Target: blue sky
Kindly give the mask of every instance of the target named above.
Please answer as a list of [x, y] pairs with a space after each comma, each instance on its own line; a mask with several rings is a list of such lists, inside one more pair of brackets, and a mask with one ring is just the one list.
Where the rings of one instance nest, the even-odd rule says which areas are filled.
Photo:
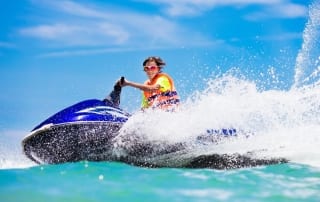
[[[146, 78], [141, 66], [142, 60], [151, 55], [161, 56], [167, 63], [166, 71], [174, 77], [182, 98], [186, 98], [191, 93], [204, 87], [205, 81], [213, 75], [218, 75], [236, 66], [249, 79], [255, 81], [264, 88], [274, 88], [287, 89], [293, 82], [295, 60], [302, 43], [302, 34], [308, 18], [308, 6], [313, 1], [305, 0], [160, 0], [124, 0], [120, 1], [84, 0], [21, 0], [17, 1], [1, 1], [0, 52], [0, 117], [0, 130], [21, 129], [31, 130], [37, 124], [60, 109], [82, 100], [92, 98], [102, 98], [110, 91], [114, 81], [122, 75], [132, 81], [143, 82]], [[139, 108], [140, 100], [140, 91], [125, 88], [123, 92], [121, 106], [129, 111], [133, 111]], [[267, 77], [273, 69], [278, 77], [277, 83], [272, 83]]]

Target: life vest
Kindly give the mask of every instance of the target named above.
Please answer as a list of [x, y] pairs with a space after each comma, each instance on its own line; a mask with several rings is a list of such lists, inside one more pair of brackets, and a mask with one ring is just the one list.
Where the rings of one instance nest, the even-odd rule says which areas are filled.
[[179, 102], [179, 97], [175, 89], [174, 83], [171, 77], [168, 75], [164, 73], [159, 73], [151, 80], [152, 81], [148, 80], [144, 83], [147, 85], [153, 85], [157, 83], [158, 79], [162, 77], [166, 77], [168, 80], [170, 85], [169, 89], [164, 89], [160, 88], [156, 90], [146, 91], [143, 92], [144, 102], [142, 107], [145, 108], [151, 107], [155, 108], [166, 109], [176, 106]]

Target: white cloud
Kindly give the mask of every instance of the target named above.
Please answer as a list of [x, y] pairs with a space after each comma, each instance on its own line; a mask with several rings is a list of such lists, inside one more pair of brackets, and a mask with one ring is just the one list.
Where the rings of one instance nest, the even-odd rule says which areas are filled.
[[20, 32], [23, 35], [32, 36], [41, 38], [46, 39], [54, 39], [58, 38], [62, 36], [66, 36], [75, 32], [80, 31], [81, 28], [74, 26], [68, 26], [64, 24], [55, 24], [53, 25], [40, 25], [38, 26], [21, 29]]
[[307, 7], [301, 5], [288, 3], [286, 4], [278, 4], [267, 7], [263, 10], [259, 12], [253, 12], [247, 15], [245, 19], [252, 20], [268, 19], [273, 18], [292, 18], [303, 17], [307, 16], [308, 12], [308, 11]]
[[42, 6], [43, 9], [50, 9], [50, 12], [56, 13], [54, 17], [46, 19], [45, 22], [38, 25], [21, 28], [19, 32], [22, 36], [34, 37], [40, 40], [44, 40], [52, 44], [63, 43], [64, 46], [106, 46], [111, 49], [122, 45], [131, 48], [133, 47], [138, 48], [164, 46], [168, 46], [197, 45], [209, 44], [211, 43], [207, 38], [196, 32], [183, 27], [171, 20], [159, 15], [150, 15], [132, 11], [125, 10], [121, 8], [113, 6], [100, 6], [88, 4], [81, 4], [74, 1], [43, 1], [33, 0], [32, 2], [38, 6]]
[[[279, 17], [300, 17], [306, 15], [306, 10], [305, 6], [290, 3], [288, 0], [136, 0], [165, 6], [165, 11], [168, 15], [173, 16], [187, 16], [200, 15], [204, 12], [220, 6], [228, 6], [232, 7], [241, 8], [251, 5], [258, 5], [265, 6], [268, 8], [274, 8], [274, 13]], [[266, 13], [263, 17], [267, 17]], [[269, 15], [269, 17], [273, 17], [273, 15]]]
[[96, 8], [96, 6], [92, 4], [88, 5], [81, 4], [71, 0], [61, 0], [57, 1], [47, 0], [32, 0], [33, 3], [38, 6], [42, 6], [45, 10], [46, 9], [54, 10], [61, 13], [65, 13], [69, 14], [73, 16], [80, 16], [84, 17], [97, 18], [112, 19], [113, 17], [114, 16], [107, 14], [110, 13], [105, 11], [100, 8]]
[[[49, 53], [45, 56], [53, 56], [75, 54], [98, 53], [106, 51], [116, 51], [120, 48], [126, 51], [164, 48], [166, 47], [170, 48], [198, 46], [217, 46], [222, 44], [209, 36], [212, 34], [206, 35], [195, 30], [179, 24], [179, 18], [161, 15], [156, 12], [150, 14], [136, 10], [130, 10], [112, 5], [87, 3], [85, 4], [70, 0], [61, 0], [57, 1], [45, 0], [31, 0], [34, 6], [45, 13], [36, 12], [38, 16], [31, 18], [41, 17], [39, 21], [30, 26], [21, 28], [18, 33], [25, 37], [32, 37], [42, 45], [61, 49], [68, 48], [59, 54], [56, 50]], [[241, 8], [250, 5], [264, 5], [258, 12], [245, 16], [247, 20], [257, 20], [263, 18], [275, 17], [290, 18], [302, 16], [306, 14], [306, 8], [300, 5], [288, 3], [288, 0], [172, 0], [135, 0], [146, 2], [151, 4], [160, 5], [160, 9], [165, 8], [169, 15], [196, 15], [219, 6], [230, 6]], [[42, 15], [46, 15], [46, 18], [42, 18]]]
[[19, 31], [21, 35], [35, 37], [41, 39], [57, 42], [62, 42], [66, 45], [102, 45], [107, 43], [114, 44], [120, 44], [127, 41], [129, 37], [129, 33], [128, 33], [120, 27], [116, 25], [107, 23], [89, 23], [86, 25], [80, 25], [63, 23], [63, 24], [40, 25], [32, 27], [24, 28]]
[[297, 4], [293, 4], [287, 3], [289, 4], [281, 4], [275, 7], [274, 10], [277, 13], [279, 13], [279, 17], [289, 18], [304, 17], [306, 16], [308, 12], [308, 8], [304, 6]]

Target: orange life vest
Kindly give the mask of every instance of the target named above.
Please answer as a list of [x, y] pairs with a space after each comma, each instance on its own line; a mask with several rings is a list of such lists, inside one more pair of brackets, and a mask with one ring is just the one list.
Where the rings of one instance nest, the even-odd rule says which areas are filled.
[[151, 80], [152, 81], [148, 80], [144, 83], [148, 85], [153, 85], [157, 83], [158, 79], [163, 76], [167, 78], [170, 84], [170, 89], [166, 91], [161, 91], [161, 89], [146, 91], [143, 92], [144, 96], [147, 101], [147, 107], [151, 106], [155, 108], [166, 109], [176, 106], [179, 102], [179, 97], [175, 89], [174, 83], [172, 78], [167, 74], [163, 73], [159, 73]]

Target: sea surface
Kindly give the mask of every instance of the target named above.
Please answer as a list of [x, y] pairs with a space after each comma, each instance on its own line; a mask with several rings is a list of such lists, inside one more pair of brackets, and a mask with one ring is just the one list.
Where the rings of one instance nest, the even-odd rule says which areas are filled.
[[48, 165], [19, 169], [5, 169], [0, 171], [0, 191], [1, 201], [28, 201], [32, 202], [43, 201], [74, 201], [78, 202], [85, 201], [205, 201], [309, 201], [319, 202], [320, 197], [320, 169], [305, 165], [291, 163], [278, 165], [223, 171], [208, 169], [185, 169], [163, 168], [152, 169], [136, 167], [121, 163], [107, 162], [79, 162], [56, 165]]
[[[205, 168], [199, 169], [173, 168], [147, 168], [134, 166], [119, 162], [81, 162], [52, 165], [37, 165], [29, 160], [22, 154], [20, 140], [16, 141], [0, 138], [0, 202], [75, 201], [179, 201], [183, 202], [190, 201], [288, 201], [292, 202], [297, 201], [320, 202], [320, 57], [319, 41], [320, 37], [320, 6], [319, 1], [310, 6], [309, 18], [304, 31], [302, 48], [297, 56], [295, 69], [294, 82], [291, 88], [285, 90], [269, 89], [262, 89], [258, 87], [256, 82], [248, 80], [233, 71], [208, 80], [206, 88], [191, 95], [178, 112], [171, 115], [160, 113], [154, 116], [139, 113], [132, 116], [121, 131], [116, 140], [119, 146], [114, 149], [114, 154], [120, 156], [127, 155], [125, 149], [133, 147], [135, 143], [125, 142], [133, 133], [142, 135], [145, 140], [158, 142], [163, 141], [173, 143], [189, 140], [213, 128], [231, 127], [239, 129], [243, 137], [227, 140], [215, 145], [191, 150], [193, 156], [208, 154], [240, 154], [253, 153], [258, 158], [286, 158], [288, 163], [234, 169], [218, 170]], [[159, 130], [155, 131], [154, 124]], [[126, 148], [120, 146], [124, 144]]]

